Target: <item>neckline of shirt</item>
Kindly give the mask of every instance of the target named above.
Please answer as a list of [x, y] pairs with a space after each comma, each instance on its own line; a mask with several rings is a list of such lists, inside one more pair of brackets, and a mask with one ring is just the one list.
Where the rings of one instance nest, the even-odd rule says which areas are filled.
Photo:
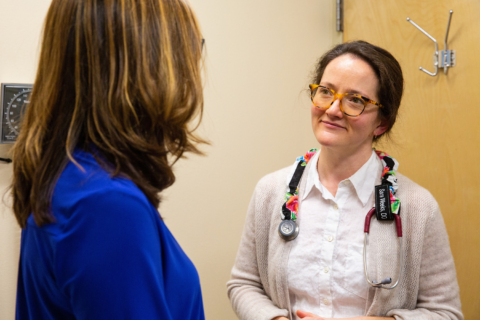
[[[350, 177], [340, 182], [340, 184], [344, 183], [347, 181], [351, 182], [355, 189], [358, 197], [364, 206], [365, 206], [373, 191], [378, 174], [379, 164], [378, 157], [372, 149], [372, 155], [362, 167]], [[330, 193], [322, 184], [319, 179], [317, 165], [321, 149], [319, 149], [311, 160], [312, 164], [308, 173], [305, 190], [301, 200], [304, 200], [312, 190], [314, 186], [323, 194], [331, 195], [332, 200], [336, 199]]]

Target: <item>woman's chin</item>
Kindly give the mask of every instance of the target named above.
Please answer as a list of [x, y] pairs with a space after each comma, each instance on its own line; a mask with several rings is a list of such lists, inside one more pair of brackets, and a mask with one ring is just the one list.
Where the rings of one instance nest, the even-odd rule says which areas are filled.
[[336, 135], [328, 134], [318, 134], [317, 133], [316, 138], [320, 145], [324, 147], [337, 147], [345, 144], [344, 139], [342, 139]]
[[319, 143], [322, 147], [327, 148], [336, 148], [341, 146], [340, 144], [335, 142], [336, 141], [319, 141]]

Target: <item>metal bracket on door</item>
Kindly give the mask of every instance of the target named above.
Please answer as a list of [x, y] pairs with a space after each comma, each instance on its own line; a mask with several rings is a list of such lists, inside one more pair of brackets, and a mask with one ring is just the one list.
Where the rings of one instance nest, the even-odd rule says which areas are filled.
[[436, 39], [431, 36], [408, 17], [407, 16], [407, 21], [413, 25], [434, 42], [435, 46], [435, 51], [433, 57], [433, 62], [435, 69], [434, 73], [430, 72], [425, 69], [421, 67], [419, 69], [424, 72], [431, 76], [436, 76], [438, 72], [438, 67], [444, 68], [444, 73], [447, 74], [448, 68], [456, 65], [456, 57], [455, 50], [448, 50], [447, 43], [450, 25], [453, 12], [451, 9], [449, 12], [449, 17], [444, 44], [445, 45], [445, 49], [439, 52], [438, 49], [438, 45]]
[[343, 0], [336, 0], [336, 31], [339, 32], [343, 32]]

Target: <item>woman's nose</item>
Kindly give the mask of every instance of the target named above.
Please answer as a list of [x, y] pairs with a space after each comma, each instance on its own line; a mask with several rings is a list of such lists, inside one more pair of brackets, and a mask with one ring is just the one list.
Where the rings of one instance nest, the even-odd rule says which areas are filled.
[[331, 105], [326, 111], [327, 114], [332, 117], [336, 117], [341, 118], [343, 117], [343, 113], [341, 109], [340, 104], [341, 103], [340, 99], [335, 99]]

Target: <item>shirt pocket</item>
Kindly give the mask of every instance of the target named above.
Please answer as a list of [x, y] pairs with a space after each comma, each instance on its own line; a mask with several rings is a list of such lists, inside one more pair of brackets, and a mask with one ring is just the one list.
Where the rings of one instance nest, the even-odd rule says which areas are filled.
[[348, 243], [348, 247], [346, 256], [344, 269], [343, 278], [341, 282], [344, 289], [362, 298], [367, 299], [368, 292], [369, 286], [365, 278], [364, 270], [363, 257], [363, 243], [362, 245], [355, 243]]

